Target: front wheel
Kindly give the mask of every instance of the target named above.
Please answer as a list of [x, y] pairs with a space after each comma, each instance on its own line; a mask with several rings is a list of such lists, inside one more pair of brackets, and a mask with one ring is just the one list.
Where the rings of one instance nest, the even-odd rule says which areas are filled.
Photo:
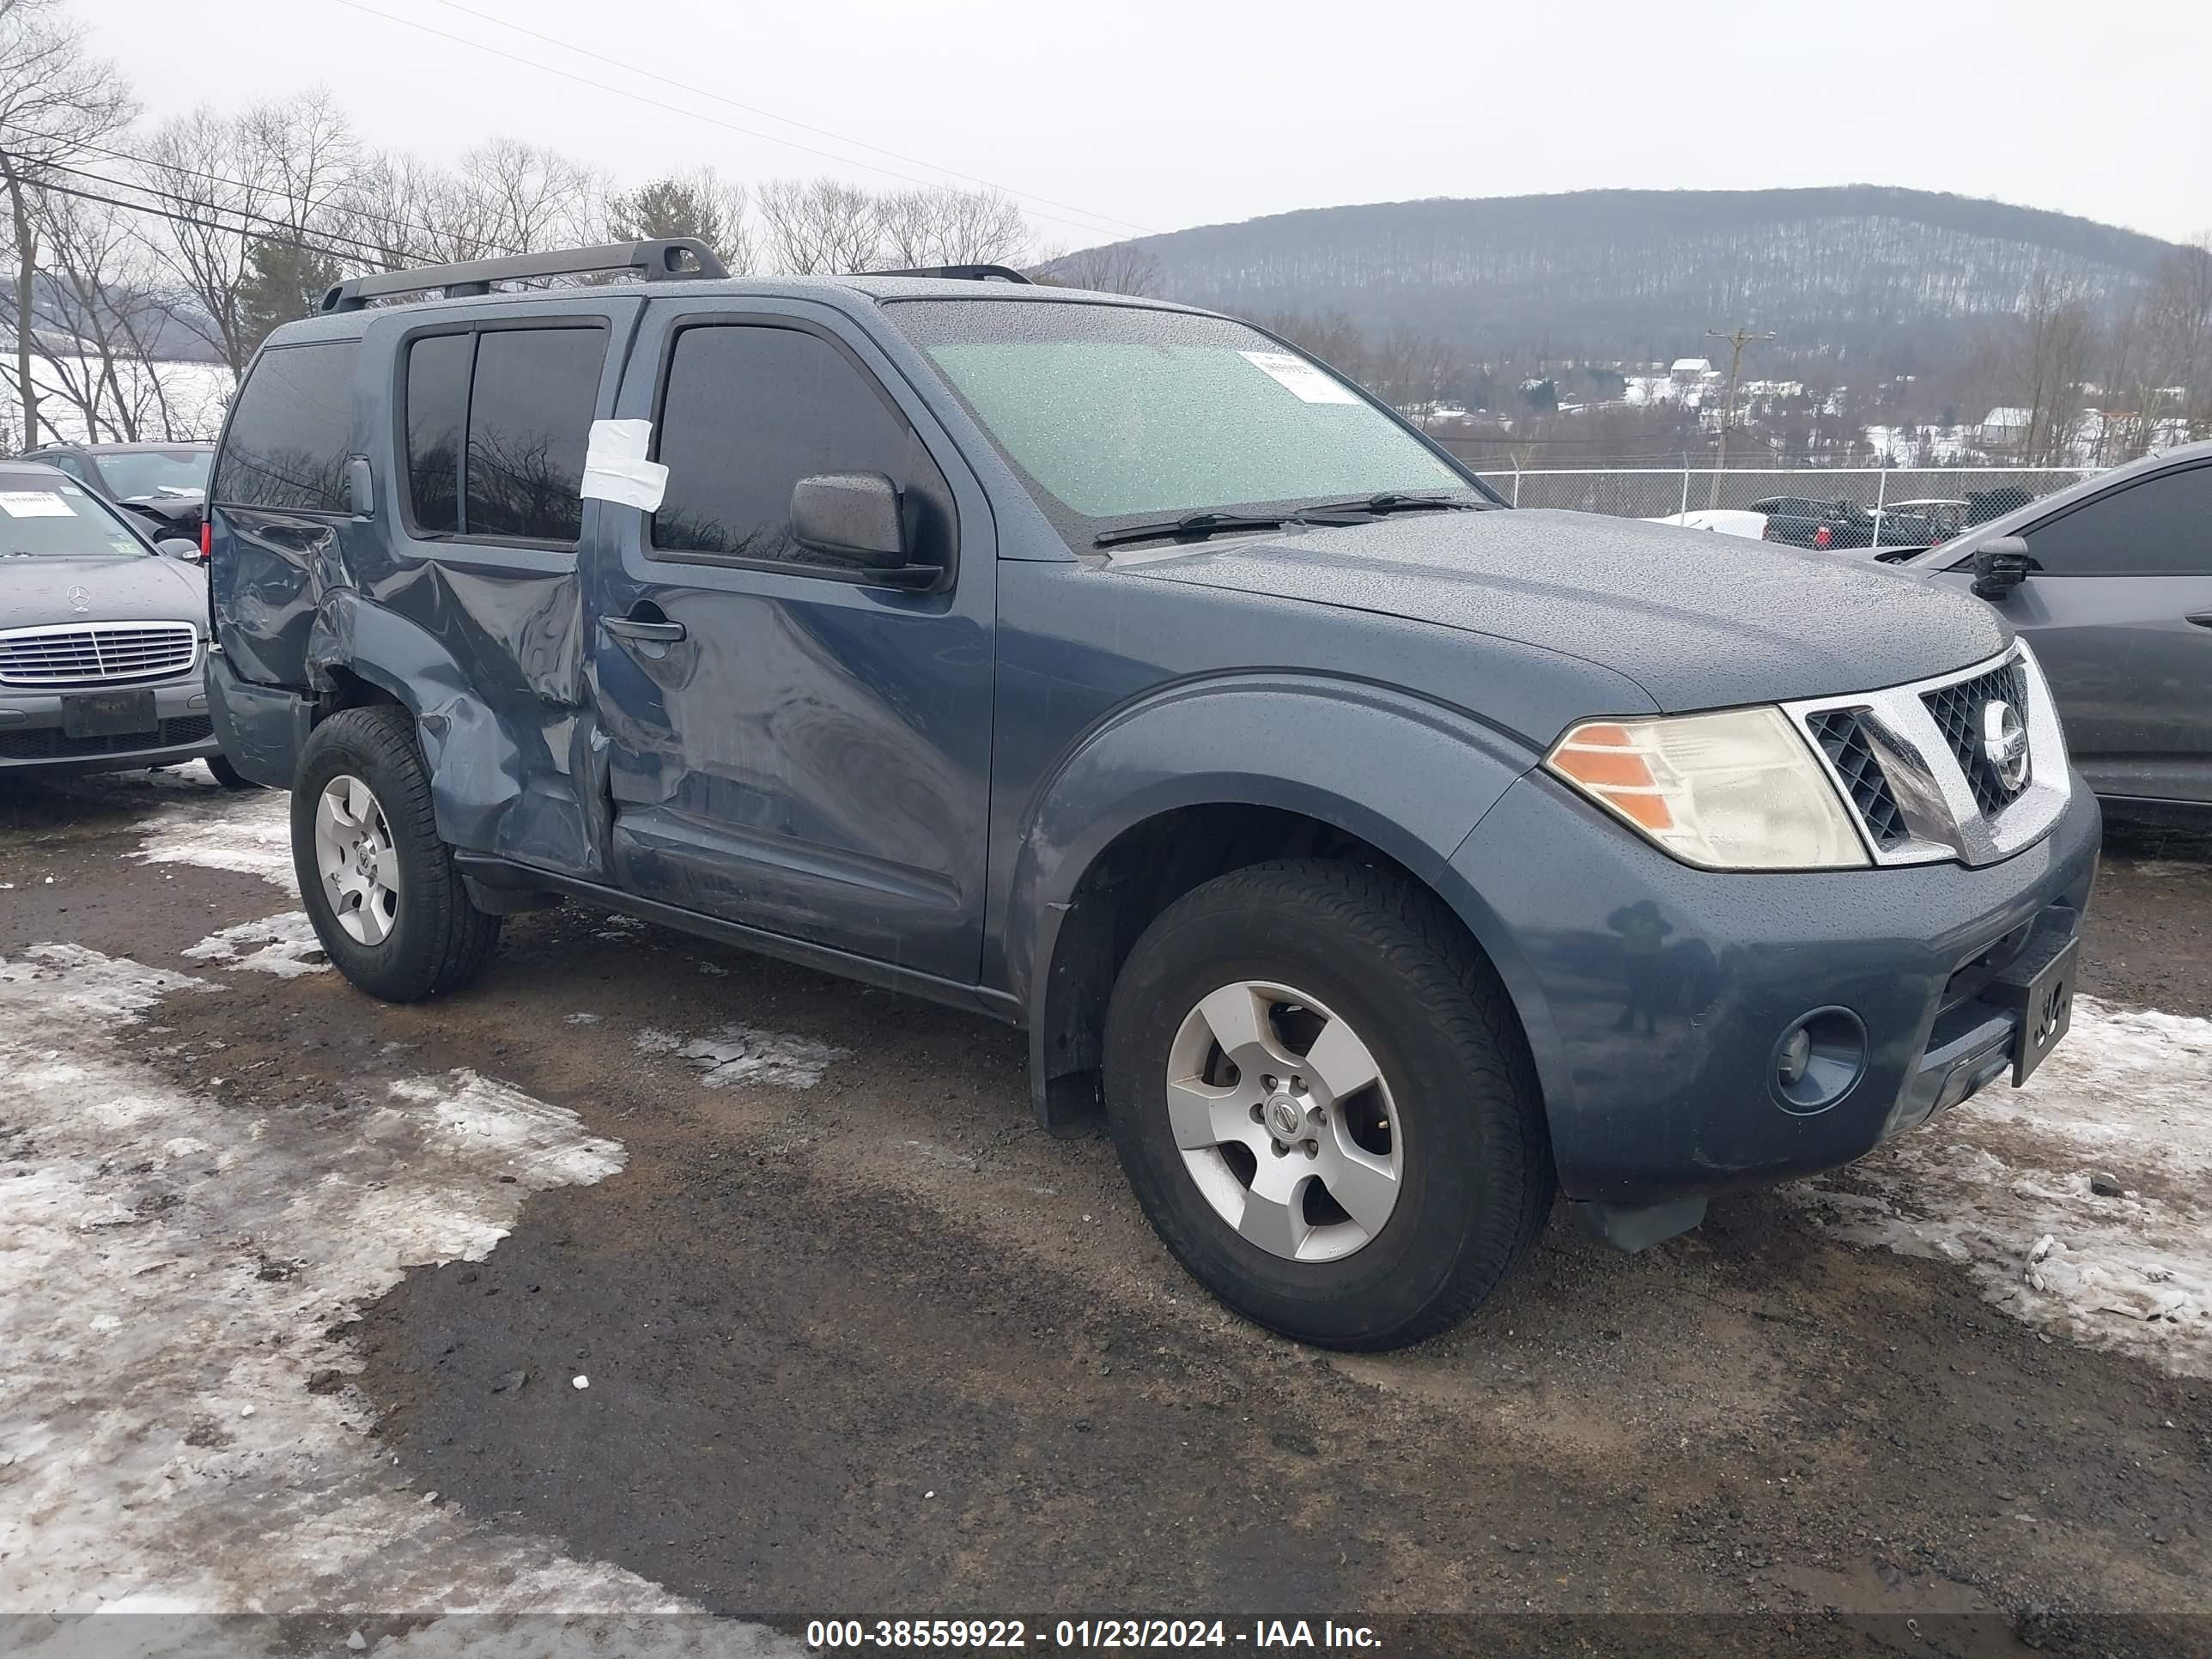
[[410, 720], [397, 707], [374, 706], [343, 710], [316, 727], [305, 747], [290, 805], [295, 866], [306, 908], [323, 948], [350, 981], [379, 998], [405, 1003], [456, 990], [481, 976], [496, 945], [501, 920], [471, 905], [449, 849], [438, 836], [428, 778]]
[[1124, 1168], [1155, 1230], [1182, 1263], [1223, 1302], [1259, 1322], [1301, 1341], [1377, 1351], [1416, 1342], [1457, 1323], [1486, 1297], [1532, 1243], [1549, 1211], [1555, 1182], [1532, 1060], [1501, 983], [1456, 922], [1431, 896], [1401, 879], [1359, 866], [1320, 860], [1256, 866], [1211, 881], [1168, 907], [1135, 944], [1115, 985], [1109, 1013], [1105, 1078], [1109, 1122]]

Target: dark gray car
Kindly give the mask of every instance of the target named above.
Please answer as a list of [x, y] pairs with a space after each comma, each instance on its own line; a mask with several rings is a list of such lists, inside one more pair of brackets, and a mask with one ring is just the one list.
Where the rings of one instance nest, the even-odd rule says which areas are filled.
[[[1233, 319], [1155, 301], [948, 274], [663, 281], [697, 245], [655, 243], [356, 279], [264, 344], [232, 405], [211, 487], [214, 706], [230, 754], [256, 780], [289, 786], [302, 902], [334, 963], [358, 987], [398, 1001], [457, 993], [488, 969], [505, 915], [564, 898], [607, 907], [1026, 1027], [1034, 1110], [1056, 1133], [1106, 1120], [1139, 1200], [1177, 1258], [1232, 1306], [1304, 1340], [1368, 1349], [1416, 1340], [1464, 1316], [1531, 1245], [1561, 1189], [1601, 1235], [1632, 1248], [1696, 1224], [1710, 1194], [1844, 1164], [2001, 1079], [2022, 1081], [2063, 1036], [2099, 832], [2033, 656], [1987, 605], [1864, 562], [1571, 512], [1514, 512], [1397, 414], [1281, 341]], [[649, 280], [495, 295], [492, 281], [614, 268]]]
[[[1979, 591], [2035, 648], [2060, 704], [2074, 762], [2106, 805], [2128, 817], [2191, 822], [2212, 821], [2212, 443], [2198, 443], [2133, 463], [2008, 513], [1899, 567], [1929, 573], [1946, 586]], [[1978, 577], [1977, 561], [1986, 550], [2014, 555]], [[2017, 537], [2024, 547], [1992, 546]]]
[[207, 589], [197, 544], [178, 541], [165, 556], [136, 521], [57, 470], [33, 463], [0, 464], [0, 774], [118, 770], [207, 759], [227, 780], [237, 778], [221, 760], [201, 673], [207, 628]]

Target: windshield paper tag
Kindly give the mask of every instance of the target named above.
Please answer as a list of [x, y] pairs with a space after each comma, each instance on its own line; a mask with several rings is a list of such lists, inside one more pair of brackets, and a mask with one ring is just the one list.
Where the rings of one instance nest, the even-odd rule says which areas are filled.
[[56, 493], [43, 491], [0, 491], [0, 511], [14, 518], [75, 517], [74, 510]]
[[1306, 402], [1316, 404], [1357, 404], [1361, 401], [1357, 392], [1308, 362], [1290, 353], [1243, 350], [1237, 354]]
[[635, 507], [651, 513], [661, 504], [668, 476], [667, 466], [646, 459], [652, 440], [652, 422], [644, 419], [596, 420], [591, 425], [580, 495]]

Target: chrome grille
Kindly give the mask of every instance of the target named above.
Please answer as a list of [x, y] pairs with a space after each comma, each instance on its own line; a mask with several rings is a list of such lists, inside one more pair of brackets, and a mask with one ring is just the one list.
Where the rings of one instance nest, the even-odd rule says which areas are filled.
[[[1887, 689], [1786, 704], [1841, 794], [1849, 801], [1869, 852], [1877, 865], [1911, 865], [1951, 859], [1978, 866], [2012, 855], [2047, 834], [2064, 810], [2073, 787], [2062, 728], [2046, 682], [2027, 642], [2019, 640], [2002, 656], [1952, 673]], [[2021, 720], [2027, 742], [2027, 769], [2018, 786], [2008, 788], [1988, 754], [1984, 727], [1986, 709], [1997, 699], [2007, 702]]]
[[0, 684], [26, 687], [60, 688], [164, 678], [184, 673], [195, 665], [198, 647], [198, 629], [189, 622], [65, 623], [0, 632]]
[[1984, 712], [1990, 702], [2002, 700], [2025, 717], [2027, 694], [2024, 672], [2016, 660], [1963, 682], [1924, 693], [1923, 698], [1945, 740], [1966, 775], [1978, 804], [1986, 814], [2000, 811], [2027, 787], [2032, 777], [2024, 775], [2017, 787], [2008, 787], [1986, 754], [1983, 737]]
[[1809, 716], [1808, 727], [1827, 757], [1875, 844], [1887, 849], [1900, 847], [1911, 837], [1895, 796], [1859, 721], [1856, 710], [1832, 708]]

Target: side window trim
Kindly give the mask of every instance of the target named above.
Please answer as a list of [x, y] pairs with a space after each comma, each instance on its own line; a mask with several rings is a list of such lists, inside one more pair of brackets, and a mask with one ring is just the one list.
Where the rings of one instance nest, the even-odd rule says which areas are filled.
[[[563, 329], [594, 329], [605, 336], [599, 380], [594, 386], [591, 419], [597, 420], [611, 393], [609, 376], [617, 349], [616, 319], [594, 313], [562, 315], [525, 314], [514, 317], [477, 315], [458, 319], [434, 321], [401, 334], [392, 351], [392, 416], [397, 477], [404, 481], [399, 492], [402, 526], [410, 539], [427, 544], [535, 550], [575, 556], [585, 537], [565, 540], [470, 532], [467, 528], [467, 481], [477, 368], [482, 337], [491, 332]], [[459, 452], [456, 471], [456, 532], [424, 530], [414, 514], [407, 399], [410, 354], [419, 339], [465, 334], [472, 339], [468, 383], [464, 395]]]
[[[789, 313], [702, 310], [680, 313], [670, 319], [659, 343], [651, 402], [653, 428], [652, 459], [660, 460], [671, 371], [678, 343], [685, 333], [702, 328], [758, 327], [809, 334], [828, 343], [855, 372], [944, 479], [950, 544], [944, 574], [927, 592], [949, 592], [957, 580], [960, 538], [957, 502], [949, 478], [924, 434], [879, 375], [837, 331], [815, 319]], [[641, 516], [637, 550], [647, 562], [778, 574], [854, 586], [890, 586], [882, 573], [849, 567], [657, 547], [653, 538], [653, 514]]]

